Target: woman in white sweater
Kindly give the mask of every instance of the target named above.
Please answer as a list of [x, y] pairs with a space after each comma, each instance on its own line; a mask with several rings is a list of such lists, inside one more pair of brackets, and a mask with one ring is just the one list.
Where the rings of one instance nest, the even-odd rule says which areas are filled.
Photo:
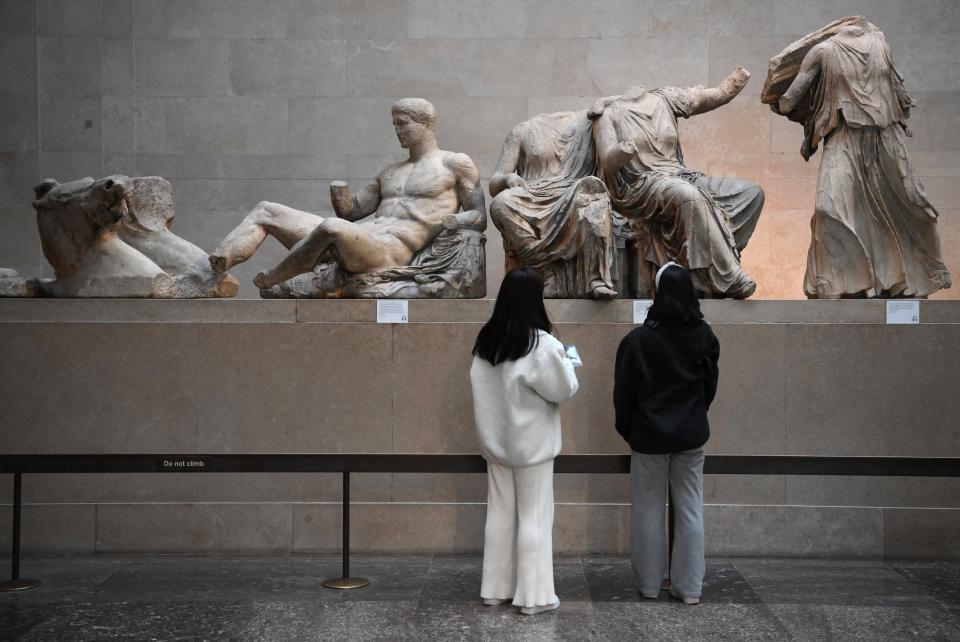
[[497, 605], [512, 601], [526, 615], [558, 608], [559, 602], [554, 590], [552, 555], [553, 497], [553, 461], [561, 449], [561, 436], [559, 403], [572, 397], [579, 387], [572, 362], [566, 356], [563, 345], [550, 333], [552, 329], [543, 302], [543, 281], [533, 269], [522, 267], [508, 271], [499, 291], [492, 317], [482, 328], [476, 340], [470, 374], [476, 423], [481, 450], [488, 467], [488, 498], [481, 593], [484, 605]]

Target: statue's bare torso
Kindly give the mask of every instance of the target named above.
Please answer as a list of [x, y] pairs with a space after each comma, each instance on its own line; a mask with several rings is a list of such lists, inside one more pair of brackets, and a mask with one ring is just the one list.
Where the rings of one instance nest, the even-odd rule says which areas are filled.
[[460, 166], [471, 162], [464, 155], [438, 150], [415, 161], [408, 160], [387, 167], [378, 178], [381, 200], [376, 212], [359, 223], [369, 229], [371, 234], [386, 245], [393, 265], [406, 265], [414, 254], [439, 232], [444, 216], [455, 213], [459, 209], [460, 203], [456, 190], [458, 156]]

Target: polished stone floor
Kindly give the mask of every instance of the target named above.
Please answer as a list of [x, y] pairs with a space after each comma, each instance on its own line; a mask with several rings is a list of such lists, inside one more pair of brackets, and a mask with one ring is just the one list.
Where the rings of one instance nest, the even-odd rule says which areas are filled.
[[478, 598], [481, 562], [479, 556], [354, 556], [352, 574], [372, 579], [369, 588], [341, 592], [320, 588], [321, 579], [339, 574], [339, 557], [326, 555], [292, 556], [111, 556], [24, 559], [22, 575], [43, 580], [42, 588], [18, 594], [0, 594], [0, 639], [67, 641], [100, 640], [525, 640], [960, 640], [960, 561], [919, 562], [757, 559], [709, 559], [702, 606], [688, 607], [662, 596], [658, 601], [641, 600], [635, 589], [629, 562], [622, 558], [595, 556], [556, 559], [556, 589], [563, 603], [558, 611], [522, 617], [511, 606], [483, 607]]

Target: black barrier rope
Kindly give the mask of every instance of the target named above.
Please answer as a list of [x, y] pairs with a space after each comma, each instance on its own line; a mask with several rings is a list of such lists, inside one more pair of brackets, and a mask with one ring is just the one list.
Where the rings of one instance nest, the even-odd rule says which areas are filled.
[[[481, 455], [459, 454], [225, 454], [176, 455], [154, 454], [33, 454], [29, 455], [0, 455], [0, 474], [12, 473], [14, 477], [14, 496], [11, 581], [0, 583], [0, 591], [23, 590], [40, 586], [40, 581], [19, 579], [21, 510], [21, 475], [25, 473], [156, 473], [171, 472], [194, 473], [305, 473], [334, 472], [342, 474], [342, 577], [325, 580], [322, 585], [332, 588], [359, 588], [370, 584], [365, 578], [350, 578], [350, 473], [484, 473], [487, 465]], [[768, 456], [706, 455], [704, 474], [884, 476], [960, 477], [960, 458]], [[630, 455], [561, 455], [556, 458], [555, 472], [570, 474], [621, 474], [630, 472]]]
[[[486, 473], [486, 463], [480, 455], [464, 454], [184, 454], [161, 454], [54, 454], [0, 455], [0, 473], [127, 473], [188, 472], [208, 473], [225, 472], [274, 473], [318, 472], [409, 473]], [[751, 455], [706, 455], [704, 474], [884, 476], [960, 477], [960, 457], [854, 457]], [[629, 473], [630, 455], [596, 454], [592, 455], [560, 455], [556, 459], [554, 472], [608, 474]]]

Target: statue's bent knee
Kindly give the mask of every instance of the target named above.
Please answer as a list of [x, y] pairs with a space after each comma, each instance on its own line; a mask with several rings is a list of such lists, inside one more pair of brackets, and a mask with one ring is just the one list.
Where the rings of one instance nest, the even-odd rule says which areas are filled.
[[271, 221], [276, 217], [277, 213], [275, 209], [276, 204], [268, 201], [259, 201], [248, 216], [248, 221], [251, 220], [256, 223], [266, 223]]
[[[491, 220], [499, 229], [507, 220], [509, 216], [509, 212], [507, 207], [504, 204], [500, 194], [498, 194], [498, 196], [493, 199], [489, 207], [489, 211]], [[507, 190], [500, 193], [505, 194]]]

